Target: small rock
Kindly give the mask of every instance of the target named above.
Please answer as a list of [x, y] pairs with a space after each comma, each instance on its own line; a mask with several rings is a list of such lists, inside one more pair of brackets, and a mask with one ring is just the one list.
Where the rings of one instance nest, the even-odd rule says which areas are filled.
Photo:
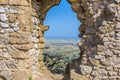
[[106, 50], [105, 53], [105, 55], [109, 56], [113, 56], [113, 52], [109, 50]]
[[40, 22], [38, 18], [34, 17], [32, 17], [32, 22], [36, 24], [39, 24]]
[[114, 13], [118, 10], [116, 10], [116, 6], [113, 2], [111, 5], [110, 3], [107, 7], [107, 8], [110, 13]]
[[8, 28], [9, 27], [7, 23], [0, 22], [0, 26], [3, 28]]
[[8, 19], [6, 14], [0, 14], [0, 20], [3, 21], [7, 21], [7, 19]]
[[92, 58], [88, 60], [90, 61], [92, 65], [96, 66], [100, 66], [100, 61]]
[[85, 75], [86, 74], [87, 74], [91, 73], [92, 69], [92, 67], [83, 65], [80, 65], [80, 69], [81, 73]]
[[107, 71], [112, 71], [113, 69], [113, 67], [111, 66], [107, 67], [106, 68]]
[[108, 74], [110, 76], [117, 76], [117, 72], [109, 71]]
[[3, 34], [5, 33], [5, 30], [3, 28], [1, 31], [0, 29], [0, 33]]
[[120, 29], [120, 23], [118, 22], [115, 27], [115, 29]]
[[95, 55], [95, 59], [104, 59], [104, 56], [99, 55]]
[[19, 12], [17, 10], [13, 9], [9, 9], [9, 13], [13, 14], [17, 14]]
[[15, 27], [12, 29], [16, 32], [19, 31], [19, 27]]
[[2, 6], [0, 6], [0, 12], [2, 13], [6, 12], [6, 9]]
[[15, 22], [17, 18], [18, 17], [14, 14], [9, 14], [9, 22]]

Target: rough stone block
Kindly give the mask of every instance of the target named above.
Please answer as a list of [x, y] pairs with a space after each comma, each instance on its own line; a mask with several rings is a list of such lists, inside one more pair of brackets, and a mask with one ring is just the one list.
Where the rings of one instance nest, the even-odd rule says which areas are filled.
[[40, 44], [40, 49], [41, 49], [45, 48], [45, 44], [43, 43]]
[[12, 70], [12, 74], [13, 78], [12, 80], [29, 80], [29, 79], [31, 76], [31, 71], [26, 69], [22, 70]]
[[0, 0], [0, 4], [8, 4], [8, 0]]
[[[21, 31], [25, 31], [29, 32], [33, 30], [31, 18], [29, 17], [31, 17], [29, 13], [24, 13], [24, 10], [22, 13], [22, 8], [20, 13], [19, 11], [20, 15], [18, 16], [19, 26]], [[29, 9], [28, 7], [27, 9]], [[27, 12], [26, 10], [25, 12]]]
[[91, 73], [92, 69], [92, 67], [88, 66], [81, 65], [80, 68], [80, 70], [83, 75]]
[[12, 5], [19, 5], [28, 6], [28, 0], [9, 0], [9, 4]]
[[100, 66], [101, 65], [99, 60], [94, 59], [90, 59], [91, 64], [95, 66]]
[[9, 17], [9, 22], [11, 23], [16, 21], [17, 17], [15, 14], [9, 14], [8, 19]]
[[44, 38], [42, 37], [40, 37], [40, 43], [44, 43]]
[[44, 35], [43, 31], [40, 30], [39, 33], [40, 37], [43, 37]]
[[15, 45], [16, 48], [20, 50], [25, 51], [32, 49], [34, 46], [34, 44], [32, 43], [27, 44], [17, 45]]
[[0, 22], [0, 26], [3, 28], [8, 28], [10, 26], [6, 23]]
[[41, 31], [45, 31], [49, 29], [49, 26], [46, 26], [40, 25], [40, 29]]
[[31, 67], [32, 65], [31, 61], [33, 60], [29, 59], [25, 59], [23, 60], [19, 60], [18, 63], [19, 68], [23, 69], [27, 69]]
[[0, 7], [0, 13], [5, 13], [6, 11], [5, 7], [1, 6]]
[[117, 76], [117, 72], [111, 71], [109, 71], [108, 74], [110, 76]]
[[13, 51], [11, 52], [12, 58], [17, 59], [26, 59], [30, 58], [30, 55], [29, 54], [22, 51]]
[[27, 32], [20, 33], [14, 32], [15, 33], [10, 33], [9, 38], [10, 36], [9, 43], [14, 44], [26, 44], [32, 42], [32, 41], [29, 37], [30, 34]]
[[7, 18], [8, 19], [6, 14], [0, 14], [0, 20], [5, 22], [6, 20], [7, 22]]

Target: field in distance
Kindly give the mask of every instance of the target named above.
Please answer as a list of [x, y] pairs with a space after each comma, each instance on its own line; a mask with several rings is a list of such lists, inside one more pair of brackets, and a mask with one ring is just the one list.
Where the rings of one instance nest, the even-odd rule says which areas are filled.
[[43, 55], [44, 55], [44, 60], [45, 64], [51, 72], [55, 73], [60, 74], [64, 73], [65, 68], [68, 62], [70, 62], [70, 61], [79, 57], [79, 53], [80, 53], [77, 43], [78, 45], [78, 40], [72, 39], [67, 40], [59, 39], [49, 39], [45, 40], [45, 44], [47, 46], [45, 47]]

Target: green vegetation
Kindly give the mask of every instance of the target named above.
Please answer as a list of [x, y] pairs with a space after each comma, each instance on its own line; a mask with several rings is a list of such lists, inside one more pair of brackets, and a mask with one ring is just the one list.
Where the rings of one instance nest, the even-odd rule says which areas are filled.
[[44, 51], [43, 56], [44, 54], [44, 60], [45, 64], [51, 72], [55, 73], [60, 74], [64, 73], [65, 68], [68, 62], [69, 62], [74, 59], [78, 58], [80, 50], [79, 52], [79, 50], [76, 44], [78, 43], [73, 43], [77, 41], [73, 41], [69, 40], [71, 41], [61, 40], [63, 41], [59, 40], [58, 41], [54, 40], [52, 41], [49, 41], [49, 44], [47, 41], [46, 44], [48, 46]]

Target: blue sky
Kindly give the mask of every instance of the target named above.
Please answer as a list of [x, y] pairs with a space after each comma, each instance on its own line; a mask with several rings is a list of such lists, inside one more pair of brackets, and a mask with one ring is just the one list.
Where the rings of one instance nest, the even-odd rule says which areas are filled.
[[76, 13], [72, 11], [70, 4], [65, 0], [62, 0], [60, 4], [57, 6], [52, 7], [48, 12], [44, 21], [44, 25], [49, 25], [49, 30], [45, 32], [45, 38], [50, 38], [54, 37], [61, 38], [78, 38], [79, 31], [78, 29], [80, 25], [80, 23], [77, 19], [77, 17]]

